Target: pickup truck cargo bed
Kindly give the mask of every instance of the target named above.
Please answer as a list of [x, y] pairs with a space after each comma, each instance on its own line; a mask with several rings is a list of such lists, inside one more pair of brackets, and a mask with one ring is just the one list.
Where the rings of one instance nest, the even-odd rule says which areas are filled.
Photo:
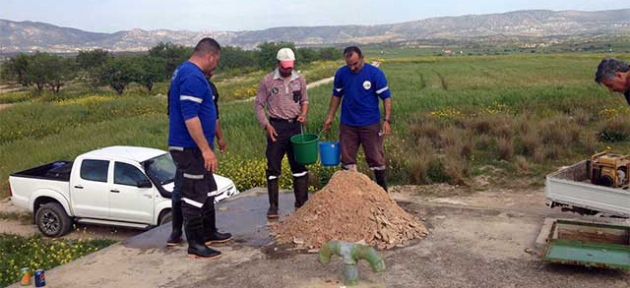
[[26, 170], [14, 173], [10, 176], [16, 176], [28, 178], [44, 179], [48, 180], [69, 181], [72, 167], [73, 163], [72, 161], [57, 161]]

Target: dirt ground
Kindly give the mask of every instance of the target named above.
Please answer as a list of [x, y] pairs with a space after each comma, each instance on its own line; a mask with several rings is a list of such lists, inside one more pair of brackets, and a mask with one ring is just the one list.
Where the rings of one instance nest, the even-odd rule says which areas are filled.
[[0, 104], [0, 111], [1, 111], [12, 106], [14, 104]]
[[[383, 274], [373, 274], [365, 262], [360, 265], [360, 287], [609, 287], [630, 288], [630, 273], [617, 271], [545, 264], [540, 259], [535, 241], [545, 217], [586, 218], [578, 215], [549, 209], [545, 205], [543, 189], [520, 191], [493, 189], [472, 193], [460, 188], [404, 186], [394, 188], [391, 194], [401, 207], [425, 221], [430, 232], [428, 237], [404, 248], [381, 252], [388, 268]], [[266, 210], [266, 195], [258, 191], [244, 193], [220, 205], [218, 209], [219, 227], [235, 234], [235, 240], [228, 245], [216, 247], [224, 253], [219, 259], [192, 259], [186, 256], [185, 246], [166, 248], [164, 243], [171, 228], [162, 226], [63, 266], [47, 271], [47, 287], [342, 287], [342, 261], [337, 257], [326, 267], [318, 262], [316, 254], [300, 253], [275, 246], [269, 242], [264, 214]], [[281, 196], [282, 216], [291, 213], [293, 197], [289, 193]], [[430, 196], [436, 193], [424, 193], [428, 190], [449, 189], [448, 197]]]
[[[28, 211], [12, 205], [9, 198], [0, 199], [0, 216], [4, 215], [4, 217], [0, 217], [0, 234], [13, 234], [26, 237], [37, 235], [40, 233], [37, 227], [33, 223], [32, 216]], [[108, 239], [121, 241], [142, 233], [146, 231], [136, 229], [102, 226], [77, 224], [77, 229], [62, 238], [67, 239]], [[5, 217], [10, 214], [12, 217]]]

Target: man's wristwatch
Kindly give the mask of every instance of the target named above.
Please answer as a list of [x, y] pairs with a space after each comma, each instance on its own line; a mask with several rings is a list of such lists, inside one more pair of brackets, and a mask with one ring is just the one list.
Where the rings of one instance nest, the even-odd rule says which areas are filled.
[[384, 122], [386, 122], [391, 125], [392, 123], [391, 119], [386, 119], [388, 118], [384, 119]]

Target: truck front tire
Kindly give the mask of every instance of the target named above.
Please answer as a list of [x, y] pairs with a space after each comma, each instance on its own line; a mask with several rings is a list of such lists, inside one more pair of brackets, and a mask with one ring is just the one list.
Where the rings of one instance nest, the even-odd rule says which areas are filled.
[[70, 232], [73, 224], [71, 219], [60, 204], [52, 202], [54, 203], [47, 203], [40, 206], [36, 213], [36, 224], [43, 235], [50, 237], [60, 237]]
[[158, 226], [160, 226], [164, 224], [172, 221], [172, 210], [168, 210], [160, 213], [160, 214], [158, 222]]

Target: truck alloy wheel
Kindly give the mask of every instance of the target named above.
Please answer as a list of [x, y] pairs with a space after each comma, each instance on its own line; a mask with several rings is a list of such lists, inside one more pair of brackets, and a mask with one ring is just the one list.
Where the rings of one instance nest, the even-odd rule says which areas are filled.
[[56, 203], [48, 203], [43, 205], [37, 210], [36, 215], [36, 223], [39, 229], [45, 236], [52, 237], [59, 237], [64, 235], [68, 233], [72, 226], [72, 221], [63, 208], [60, 204]]
[[41, 227], [45, 232], [47, 234], [53, 235], [58, 233], [60, 229], [60, 221], [58, 216], [52, 212], [50, 211], [46, 211], [42, 213], [41, 226]]

